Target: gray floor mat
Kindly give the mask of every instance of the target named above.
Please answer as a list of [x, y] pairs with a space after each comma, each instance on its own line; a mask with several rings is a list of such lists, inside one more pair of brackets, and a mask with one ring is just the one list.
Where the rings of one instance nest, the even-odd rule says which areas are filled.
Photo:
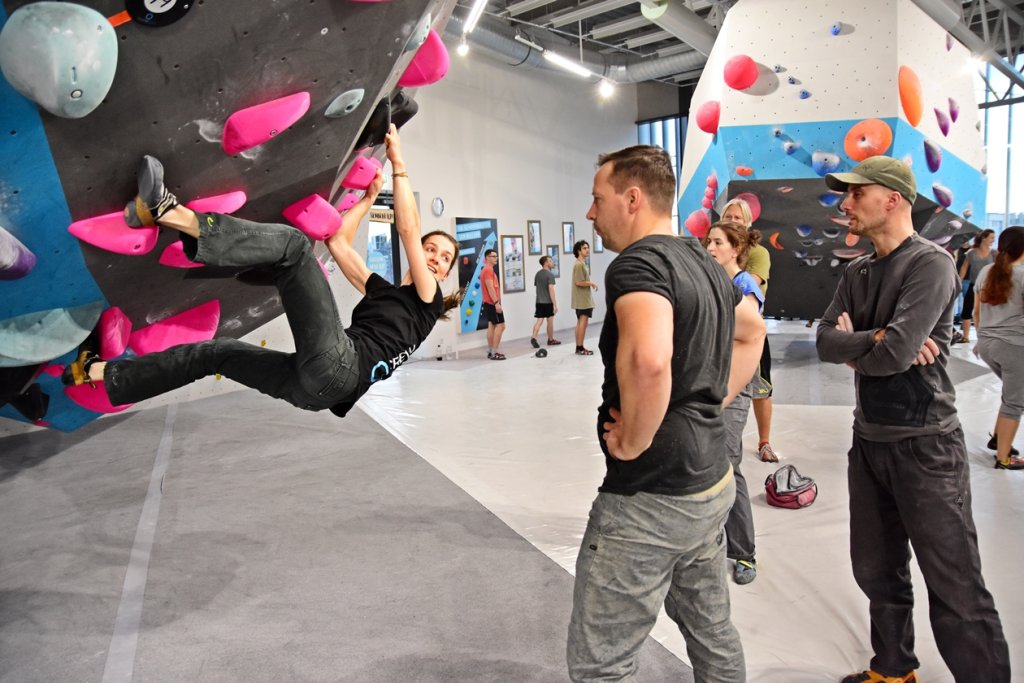
[[[565, 681], [565, 634], [571, 602], [572, 577], [358, 410], [342, 421], [325, 414], [307, 414], [247, 391], [101, 420], [71, 434], [40, 432], [0, 440], [0, 517], [5, 541], [0, 567], [0, 681], [102, 680], [131, 551], [161, 438], [169, 424], [168, 461], [160, 502], [134, 655], [126, 661], [138, 681]], [[650, 639], [641, 656], [641, 681], [693, 681], [688, 667]], [[437, 439], [452, 438], [439, 423]]]

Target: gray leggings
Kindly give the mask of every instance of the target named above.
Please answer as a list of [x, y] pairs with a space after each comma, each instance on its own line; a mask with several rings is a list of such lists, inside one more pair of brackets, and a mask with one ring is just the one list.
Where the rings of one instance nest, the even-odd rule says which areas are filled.
[[1024, 347], [1006, 342], [1000, 339], [979, 334], [976, 348], [980, 357], [1002, 381], [1001, 407], [998, 415], [1006, 418], [1019, 421], [1024, 411]]

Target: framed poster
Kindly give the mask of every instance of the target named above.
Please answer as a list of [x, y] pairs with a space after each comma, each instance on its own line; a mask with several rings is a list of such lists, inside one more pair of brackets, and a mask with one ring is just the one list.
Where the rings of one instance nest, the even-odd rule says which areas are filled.
[[503, 279], [503, 293], [525, 292], [524, 256], [523, 247], [523, 237], [516, 235], [502, 235], [501, 240], [501, 255]]
[[541, 226], [540, 220], [527, 220], [527, 235], [528, 251], [529, 255], [539, 255], [543, 253]]
[[563, 253], [569, 254], [573, 254], [574, 236], [574, 222], [562, 222]]
[[603, 253], [604, 251], [603, 241], [599, 234], [594, 231], [594, 236], [593, 253]]
[[547, 245], [546, 250], [547, 255], [552, 259], [552, 265], [551, 272], [555, 278], [558, 278], [560, 274], [559, 265], [559, 249], [558, 245]]
[[487, 328], [487, 321], [480, 313], [482, 305], [481, 274], [484, 268], [490, 267], [486, 262], [484, 255], [488, 249], [497, 249], [499, 245], [497, 220], [488, 218], [456, 217], [456, 236], [460, 246], [458, 265], [459, 286], [467, 287], [465, 297], [459, 310], [460, 332], [467, 333]]

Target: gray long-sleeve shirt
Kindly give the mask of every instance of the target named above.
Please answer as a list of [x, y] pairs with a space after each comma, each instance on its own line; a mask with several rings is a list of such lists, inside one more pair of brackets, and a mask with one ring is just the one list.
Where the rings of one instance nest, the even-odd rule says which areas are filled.
[[[887, 256], [868, 255], [854, 260], [846, 268], [832, 301], [817, 327], [817, 350], [821, 361], [836, 363], [854, 362], [857, 403], [853, 430], [863, 439], [890, 442], [927, 434], [943, 434], [959, 427], [955, 404], [955, 391], [946, 369], [952, 329], [953, 310], [960, 284], [952, 258], [944, 250], [914, 233]], [[938, 345], [940, 354], [935, 363], [921, 366], [912, 365], [918, 353], [929, 336]], [[843, 311], [850, 315], [855, 332], [849, 333], [836, 329], [837, 320]], [[876, 344], [872, 338], [879, 329], [885, 329], [885, 337]]]

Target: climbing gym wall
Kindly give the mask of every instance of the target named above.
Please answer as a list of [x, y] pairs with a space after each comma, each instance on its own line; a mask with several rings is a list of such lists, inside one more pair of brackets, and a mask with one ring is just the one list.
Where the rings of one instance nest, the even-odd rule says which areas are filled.
[[104, 403], [105, 392], [83, 387], [65, 391], [58, 376], [83, 342], [100, 345], [106, 357], [148, 353], [178, 343], [220, 336], [241, 337], [281, 315], [280, 300], [265, 273], [201, 267], [185, 259], [176, 231], [127, 227], [121, 211], [136, 190], [136, 167], [145, 153], [163, 161], [169, 189], [195, 210], [231, 213], [253, 221], [293, 223], [313, 239], [322, 239], [362, 194], [383, 158], [383, 134], [390, 120], [401, 126], [416, 112], [414, 88], [436, 82], [446, 72], [449, 58], [439, 35], [455, 0], [280, 0], [271, 4], [232, 0], [99, 0], [85, 3], [8, 1], [0, 4], [0, 170], [0, 416], [69, 431], [119, 407]]
[[913, 213], [915, 227], [922, 236], [949, 247], [978, 229], [969, 220], [985, 210], [984, 151], [977, 108], [974, 103], [971, 55], [909, 0], [740, 0], [729, 12], [694, 94], [682, 168], [678, 208], [688, 233], [702, 237], [726, 201], [739, 195], [748, 200], [773, 262], [765, 314], [801, 318], [819, 317], [828, 305], [845, 262], [872, 249], [870, 242], [851, 234], [838, 206], [842, 195], [829, 191], [822, 177], [830, 172], [846, 171], [868, 156], [884, 154], [907, 161], [916, 175], [919, 194]]

